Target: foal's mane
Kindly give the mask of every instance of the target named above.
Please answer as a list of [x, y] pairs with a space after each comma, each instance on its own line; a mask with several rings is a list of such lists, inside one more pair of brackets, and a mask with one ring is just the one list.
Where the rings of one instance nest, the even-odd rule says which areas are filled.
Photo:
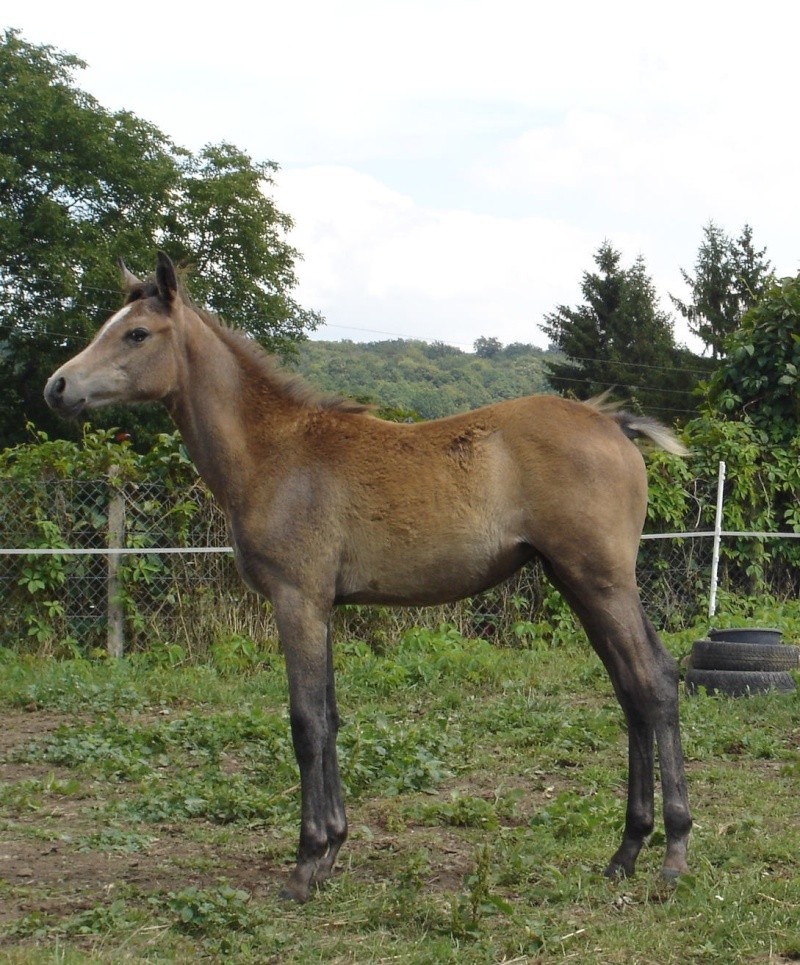
[[[270, 390], [289, 401], [307, 408], [352, 413], [368, 413], [372, 407], [339, 395], [320, 392], [312, 387], [299, 375], [281, 368], [275, 357], [267, 352], [258, 342], [243, 331], [228, 324], [214, 313], [193, 303], [182, 286], [180, 286], [179, 297], [184, 306], [194, 312], [203, 323], [208, 326], [234, 355], [255, 382], [263, 381]], [[127, 302], [158, 295], [158, 288], [154, 278], [149, 278], [130, 292]]]
[[205, 324], [209, 326], [249, 371], [268, 384], [270, 389], [287, 399], [304, 407], [353, 413], [363, 413], [370, 410], [370, 406], [339, 395], [320, 392], [311, 386], [299, 375], [281, 368], [275, 357], [271, 355], [254, 339], [242, 331], [225, 323], [212, 313], [192, 305], [192, 309]]

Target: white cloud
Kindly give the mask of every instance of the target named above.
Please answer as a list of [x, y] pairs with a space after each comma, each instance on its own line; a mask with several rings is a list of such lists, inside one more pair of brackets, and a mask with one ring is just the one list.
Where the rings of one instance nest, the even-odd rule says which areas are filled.
[[599, 206], [612, 218], [622, 205], [626, 219], [638, 210], [652, 219], [670, 213], [724, 210], [735, 212], [740, 198], [749, 206], [754, 196], [779, 198], [788, 196], [797, 174], [794, 153], [765, 151], [764, 142], [751, 136], [727, 111], [670, 117], [635, 113], [624, 116], [576, 110], [550, 124], [542, 125], [500, 145], [472, 168], [476, 183], [495, 192], [542, 197], [556, 192], [565, 203], [568, 195], [579, 205]]
[[373, 178], [342, 167], [316, 167], [280, 172], [276, 199], [280, 207], [292, 212], [296, 225], [290, 241], [306, 256], [299, 266], [301, 301], [324, 312], [329, 324], [322, 337], [380, 338], [378, 332], [449, 341], [469, 347], [479, 335], [492, 334], [504, 341], [544, 341], [536, 327], [543, 313], [553, 309], [566, 290], [577, 289], [580, 273], [575, 262], [589, 260], [595, 238], [560, 221], [537, 218], [505, 218], [458, 210], [437, 210], [416, 206], [410, 198], [388, 189]]

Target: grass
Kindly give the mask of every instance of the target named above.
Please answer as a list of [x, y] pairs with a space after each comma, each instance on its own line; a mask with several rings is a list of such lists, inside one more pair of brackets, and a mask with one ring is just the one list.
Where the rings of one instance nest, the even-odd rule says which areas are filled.
[[[352, 832], [335, 879], [303, 908], [284, 904], [276, 897], [296, 845], [299, 790], [288, 734], [282, 661], [272, 653], [260, 654], [257, 669], [234, 673], [226, 665], [155, 667], [146, 661], [53, 663], [4, 653], [0, 662], [0, 761], [0, 959], [13, 963], [156, 961], [476, 963], [498, 962], [707, 963], [800, 961], [800, 821], [800, 698], [797, 693], [736, 700], [701, 697], [682, 699], [683, 733], [696, 826], [690, 853], [692, 872], [672, 887], [659, 880], [664, 834], [657, 828], [633, 879], [610, 883], [599, 874], [620, 837], [624, 808], [627, 738], [604, 672], [584, 641], [534, 637], [509, 649], [463, 638], [447, 627], [408, 631], [377, 653], [358, 640], [343, 640], [337, 650], [339, 693], [344, 724], [339, 743]], [[798, 627], [800, 614], [788, 608], [763, 615], [762, 623]], [[698, 628], [665, 640], [677, 657], [687, 653]]]

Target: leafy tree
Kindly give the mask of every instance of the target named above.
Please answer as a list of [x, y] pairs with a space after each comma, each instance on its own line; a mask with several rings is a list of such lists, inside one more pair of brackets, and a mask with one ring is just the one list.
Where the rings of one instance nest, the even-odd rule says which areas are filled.
[[787, 278], [771, 288], [758, 304], [745, 313], [739, 327], [724, 342], [726, 357], [714, 373], [707, 387], [707, 407], [710, 415], [748, 424], [758, 430], [764, 444], [783, 444], [797, 438], [800, 421], [800, 275], [794, 278]]
[[556, 349], [566, 357], [546, 361], [550, 382], [557, 391], [585, 399], [616, 387], [627, 402], [634, 401], [650, 411], [662, 411], [667, 417], [694, 409], [691, 392], [698, 370], [697, 361], [691, 354], [675, 345], [670, 317], [658, 307], [656, 293], [641, 255], [629, 269], [622, 266], [620, 252], [604, 241], [594, 256], [598, 271], [584, 273], [581, 289], [585, 302], [575, 308], [560, 305], [555, 312], [546, 316], [542, 327]]
[[431, 359], [441, 359], [450, 356], [458, 356], [462, 354], [461, 350], [457, 347], [441, 341], [436, 340], [423, 346], [423, 350], [426, 356]]
[[755, 250], [751, 227], [745, 224], [739, 237], [735, 241], [711, 220], [703, 229], [703, 239], [698, 250], [694, 277], [681, 268], [681, 274], [690, 291], [690, 301], [684, 302], [674, 296], [670, 296], [677, 309], [687, 320], [690, 331], [702, 340], [715, 360], [722, 355], [725, 338], [736, 329], [744, 313], [755, 304], [774, 281], [770, 263], [765, 257], [766, 249]]
[[517, 342], [507, 344], [503, 349], [503, 355], [507, 358], [513, 358], [530, 354], [532, 346], [530, 344]]
[[491, 358], [497, 355], [501, 352], [503, 347], [501, 341], [495, 337], [486, 337], [480, 336], [474, 343], [474, 350], [477, 356], [481, 358]]
[[5, 389], [0, 407], [0, 444], [8, 445], [24, 437], [27, 419], [59, 436], [67, 431], [45, 408], [40, 394], [47, 375], [92, 336], [99, 322], [121, 304], [117, 259], [123, 257], [135, 272], [148, 273], [158, 247], [197, 272], [187, 272], [187, 288], [198, 301], [244, 327], [271, 349], [287, 349], [320, 319], [293, 301], [295, 250], [284, 241], [291, 219], [277, 210], [267, 194], [276, 165], [254, 161], [230, 144], [208, 146], [195, 155], [179, 147], [154, 126], [127, 111], [109, 112], [75, 84], [74, 74], [86, 65], [76, 57], [49, 46], [30, 45], [9, 29], [0, 38], [0, 375]]

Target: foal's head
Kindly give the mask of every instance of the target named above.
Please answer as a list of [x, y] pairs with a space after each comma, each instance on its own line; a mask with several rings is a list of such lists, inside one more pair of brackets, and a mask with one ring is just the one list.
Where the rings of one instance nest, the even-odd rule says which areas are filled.
[[123, 274], [128, 294], [125, 306], [104, 323], [89, 346], [58, 369], [48, 381], [45, 390], [45, 398], [50, 406], [65, 415], [75, 416], [85, 410], [115, 403], [143, 402], [167, 399], [177, 386], [177, 353], [175, 320], [182, 308], [174, 266], [166, 255], [159, 253], [156, 273], [152, 280], [142, 283], [123, 267]]

